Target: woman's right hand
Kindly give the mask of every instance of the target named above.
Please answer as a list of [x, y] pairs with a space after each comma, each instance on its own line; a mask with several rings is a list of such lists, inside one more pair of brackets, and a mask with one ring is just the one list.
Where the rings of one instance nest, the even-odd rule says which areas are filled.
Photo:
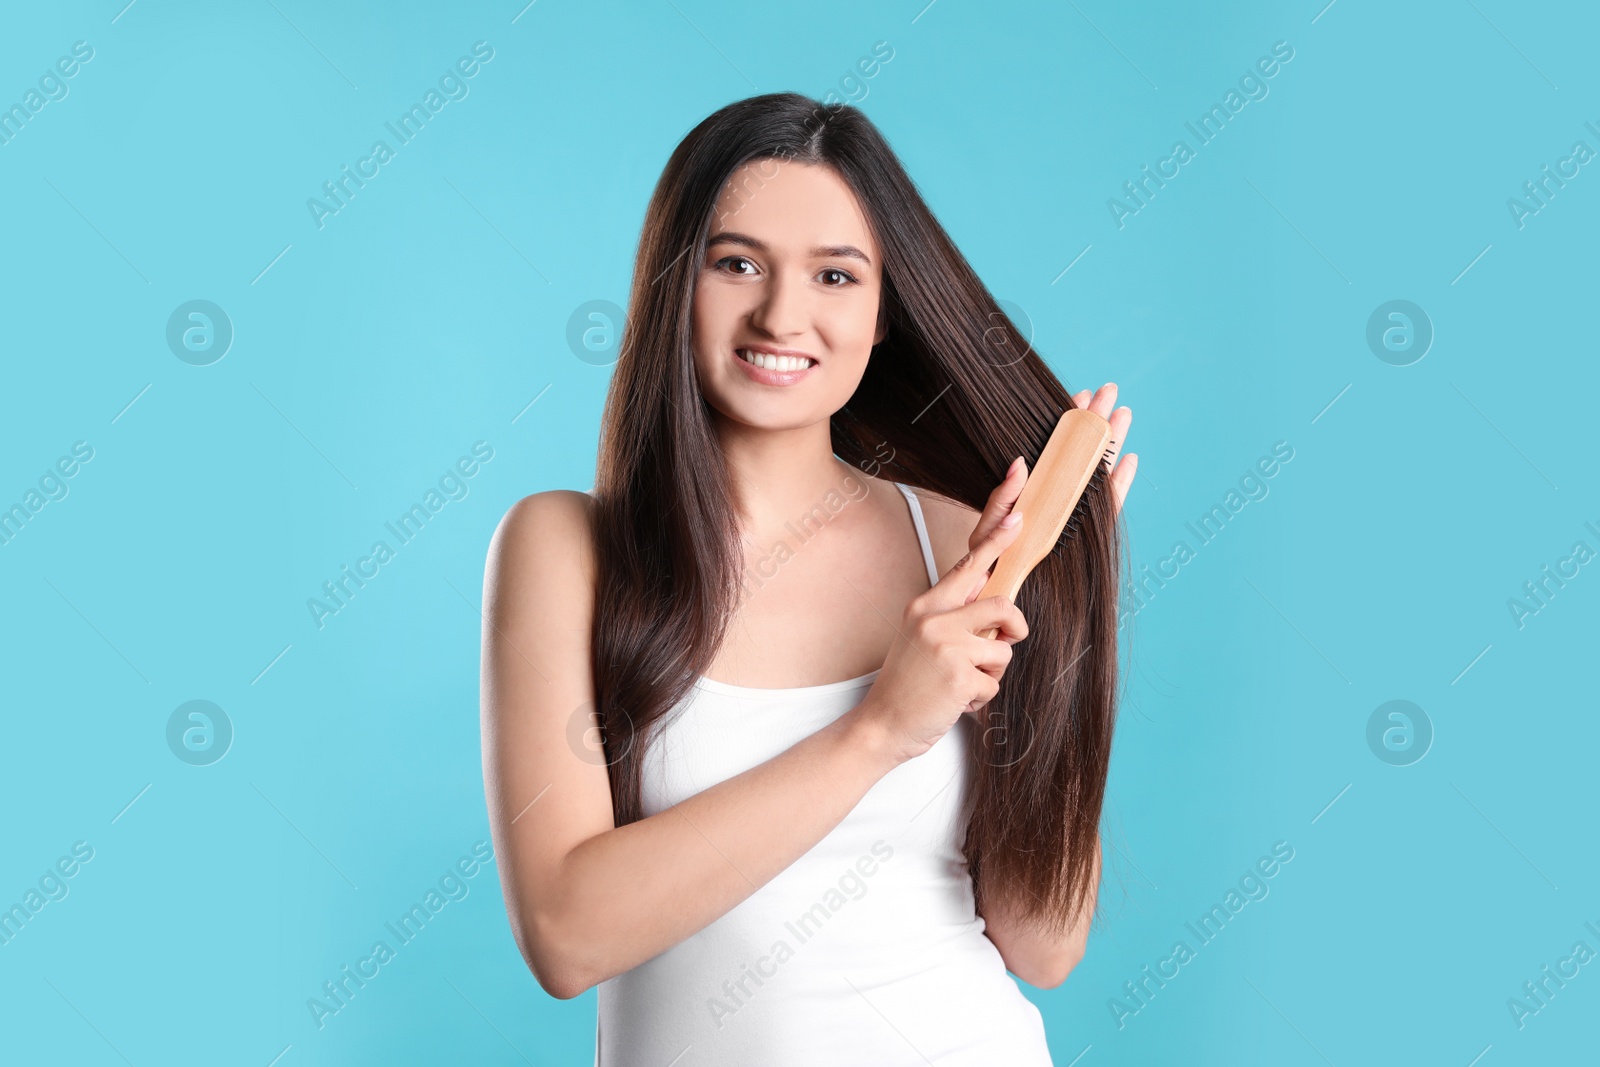
[[[990, 528], [988, 534], [930, 589], [913, 598], [904, 609], [898, 635], [873, 686], [851, 713], [873, 730], [896, 765], [926, 752], [967, 712], [976, 712], [997, 694], [1000, 680], [1012, 657], [1011, 645], [1027, 636], [1028, 626], [1020, 610], [1002, 594], [978, 599], [997, 556], [1015, 540], [1023, 524], [1020, 513], [1008, 514], [1021, 488], [1009, 489], [1023, 465], [1017, 463], [991, 497], [977, 526]], [[998, 628], [995, 638], [985, 639], [978, 634]]]

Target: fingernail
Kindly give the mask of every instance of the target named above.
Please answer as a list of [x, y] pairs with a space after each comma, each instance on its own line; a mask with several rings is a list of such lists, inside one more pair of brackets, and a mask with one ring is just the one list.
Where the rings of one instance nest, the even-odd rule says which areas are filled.
[[1019, 512], [1011, 512], [1000, 521], [999, 527], [1008, 529], [1013, 527], [1021, 521], [1022, 517]]

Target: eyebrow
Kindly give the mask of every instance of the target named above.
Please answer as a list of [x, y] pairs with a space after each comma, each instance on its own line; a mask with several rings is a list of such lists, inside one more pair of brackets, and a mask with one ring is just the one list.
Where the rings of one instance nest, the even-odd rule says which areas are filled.
[[[731, 231], [723, 231], [712, 235], [708, 240], [707, 247], [718, 244], [733, 244], [747, 247], [764, 253], [770, 250], [765, 243], [747, 234]], [[857, 247], [846, 244], [814, 247], [811, 251], [812, 258], [855, 258], [872, 265], [871, 259]]]

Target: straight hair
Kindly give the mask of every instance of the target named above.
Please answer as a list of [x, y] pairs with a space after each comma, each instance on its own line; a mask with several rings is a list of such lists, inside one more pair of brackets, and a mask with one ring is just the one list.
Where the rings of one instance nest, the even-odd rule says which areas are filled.
[[[694, 370], [691, 309], [718, 195], [741, 166], [758, 183], [787, 162], [831, 167], [854, 192], [883, 255], [882, 301], [889, 332], [874, 349], [858, 389], [830, 421], [833, 451], [843, 461], [981, 511], [1015, 455], [1034, 463], [1072, 396], [1001, 308], [933, 215], [881, 133], [859, 109], [784, 91], [732, 102], [704, 119], [675, 147], [655, 187], [643, 222], [619, 351], [602, 418], [594, 494], [598, 577], [591, 644], [595, 710], [604, 743], [616, 826], [640, 820], [645, 739], [712, 663], [740, 594], [744, 558], [726, 462]], [[1124, 533], [1102, 463], [1062, 539], [1023, 585], [1016, 601], [1029, 625], [974, 736], [964, 850], [979, 910], [994, 902], [1053, 936], [1065, 934], [1094, 890], [1094, 858], [1116, 714], [1118, 589]]]

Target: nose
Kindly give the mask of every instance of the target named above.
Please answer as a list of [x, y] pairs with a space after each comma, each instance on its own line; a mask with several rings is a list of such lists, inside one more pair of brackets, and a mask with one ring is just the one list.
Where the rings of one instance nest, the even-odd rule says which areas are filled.
[[780, 270], [773, 270], [762, 290], [762, 296], [751, 312], [751, 322], [760, 330], [772, 337], [785, 337], [797, 335], [807, 327], [807, 313], [804, 281]]

